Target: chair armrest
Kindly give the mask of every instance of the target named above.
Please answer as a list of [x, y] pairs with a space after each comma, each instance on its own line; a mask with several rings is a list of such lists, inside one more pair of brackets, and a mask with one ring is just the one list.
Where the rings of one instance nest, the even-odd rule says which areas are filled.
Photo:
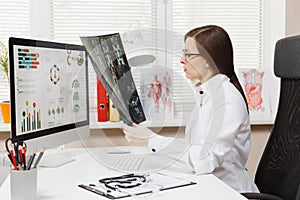
[[284, 199], [278, 196], [269, 194], [261, 193], [241, 193], [241, 195], [242, 195], [248, 199], [266, 200], [284, 200]]

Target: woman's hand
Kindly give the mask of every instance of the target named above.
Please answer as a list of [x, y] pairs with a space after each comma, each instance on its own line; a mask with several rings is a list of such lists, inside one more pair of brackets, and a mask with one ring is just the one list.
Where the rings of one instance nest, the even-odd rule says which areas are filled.
[[132, 127], [125, 124], [122, 126], [125, 137], [130, 145], [133, 146], [148, 146], [149, 139], [156, 134], [149, 129], [149, 128], [133, 123], [133, 125]]

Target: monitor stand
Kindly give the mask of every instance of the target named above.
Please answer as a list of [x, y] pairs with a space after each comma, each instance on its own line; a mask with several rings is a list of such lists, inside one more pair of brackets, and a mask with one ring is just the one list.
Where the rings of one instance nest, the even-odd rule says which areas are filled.
[[64, 148], [64, 145], [63, 145], [56, 149], [45, 150], [45, 155], [44, 155], [38, 165], [38, 167], [55, 168], [65, 165], [76, 160], [71, 151], [68, 150]]

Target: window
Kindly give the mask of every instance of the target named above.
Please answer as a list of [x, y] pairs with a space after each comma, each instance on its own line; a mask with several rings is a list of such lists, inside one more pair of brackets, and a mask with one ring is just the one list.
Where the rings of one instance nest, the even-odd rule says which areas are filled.
[[70, 1], [62, 0], [53, 0], [52, 14], [53, 18], [53, 37], [55, 40], [81, 44], [79, 37], [81, 35], [96, 35], [115, 32], [125, 32], [134, 29], [148, 28], [155, 27], [156, 21], [156, 14], [155, 16], [156, 4], [149, 0], [113, 0], [115, 1], [107, 0], [74, 0]]
[[[29, 0], [11, 0], [9, 1], [0, 1], [0, 20], [1, 18], [0, 27], [0, 41], [8, 48], [8, 38], [11, 36], [30, 37], [30, 7]], [[0, 102], [9, 100], [9, 89], [8, 91], [9, 86], [8, 82], [4, 74], [0, 70]]]
[[[59, 41], [82, 44], [81, 43], [79, 36], [86, 35], [98, 35], [118, 32], [122, 33], [131, 31], [135, 29], [149, 29], [156, 26], [156, 3], [151, 0], [113, 0], [115, 1], [107, 0], [74, 0], [70, 1], [60, 0], [53, 0], [52, 14], [53, 26], [52, 36], [54, 40]], [[96, 121], [97, 108], [96, 93], [96, 76], [92, 67], [89, 68], [89, 80], [91, 121], [92, 123]]]
[[[152, 40], [157, 49], [165, 49], [157, 52], [158, 65], [167, 66], [173, 68], [174, 92], [175, 103], [174, 107], [175, 117], [180, 121], [173, 120], [173, 125], [179, 122], [184, 125], [187, 118], [194, 103], [189, 81], [185, 79], [181, 64], [179, 62], [183, 45], [183, 36], [190, 29], [208, 24], [214, 24], [222, 26], [229, 34], [233, 42], [235, 67], [267, 67], [271, 69], [274, 44], [277, 39], [284, 37], [284, 26], [285, 0], [280, 0], [276, 4], [261, 0], [246, 0], [242, 1], [234, 0], [114, 0], [46, 0], [42, 1], [36, 0], [12, 0], [0, 3], [1, 33], [0, 40], [5, 41], [10, 36], [33, 37], [39, 39], [45, 39], [63, 42], [81, 44], [79, 35], [96, 35], [115, 32], [122, 33], [135, 30], [153, 30]], [[90, 71], [90, 100], [91, 120], [96, 121], [96, 76], [91, 67]], [[7, 98], [7, 85], [2, 84], [4, 79], [0, 79], [0, 100]], [[140, 76], [134, 76], [138, 85]]]
[[233, 43], [234, 55], [234, 63], [236, 68], [243, 67], [263, 67], [264, 38], [265, 24], [264, 20], [266, 7], [262, 0], [246, 0], [242, 1], [234, 0], [200, 0], [192, 0], [188, 1], [182, 0], [173, 0], [171, 6], [172, 18], [170, 21], [170, 27], [173, 31], [174, 38], [172, 42], [174, 55], [173, 62], [173, 66], [177, 66], [175, 69], [175, 91], [181, 100], [180, 106], [177, 106], [177, 112], [188, 110], [193, 108], [194, 98], [191, 98], [191, 88], [189, 84], [182, 84], [182, 77], [178, 76], [183, 73], [178, 60], [180, 59], [177, 55], [181, 55], [181, 51], [183, 47], [183, 38], [185, 33], [193, 28], [211, 24], [220, 26], [227, 31]]

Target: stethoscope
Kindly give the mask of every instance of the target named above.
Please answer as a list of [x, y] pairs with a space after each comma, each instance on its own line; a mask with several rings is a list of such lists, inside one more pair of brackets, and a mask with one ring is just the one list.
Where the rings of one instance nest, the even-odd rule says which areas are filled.
[[105, 187], [113, 190], [117, 190], [119, 188], [127, 189], [137, 187], [141, 185], [142, 185], [143, 182], [146, 182], [146, 177], [142, 175], [128, 174], [127, 175], [123, 175], [121, 176], [108, 178], [100, 179], [99, 182], [104, 184]]

